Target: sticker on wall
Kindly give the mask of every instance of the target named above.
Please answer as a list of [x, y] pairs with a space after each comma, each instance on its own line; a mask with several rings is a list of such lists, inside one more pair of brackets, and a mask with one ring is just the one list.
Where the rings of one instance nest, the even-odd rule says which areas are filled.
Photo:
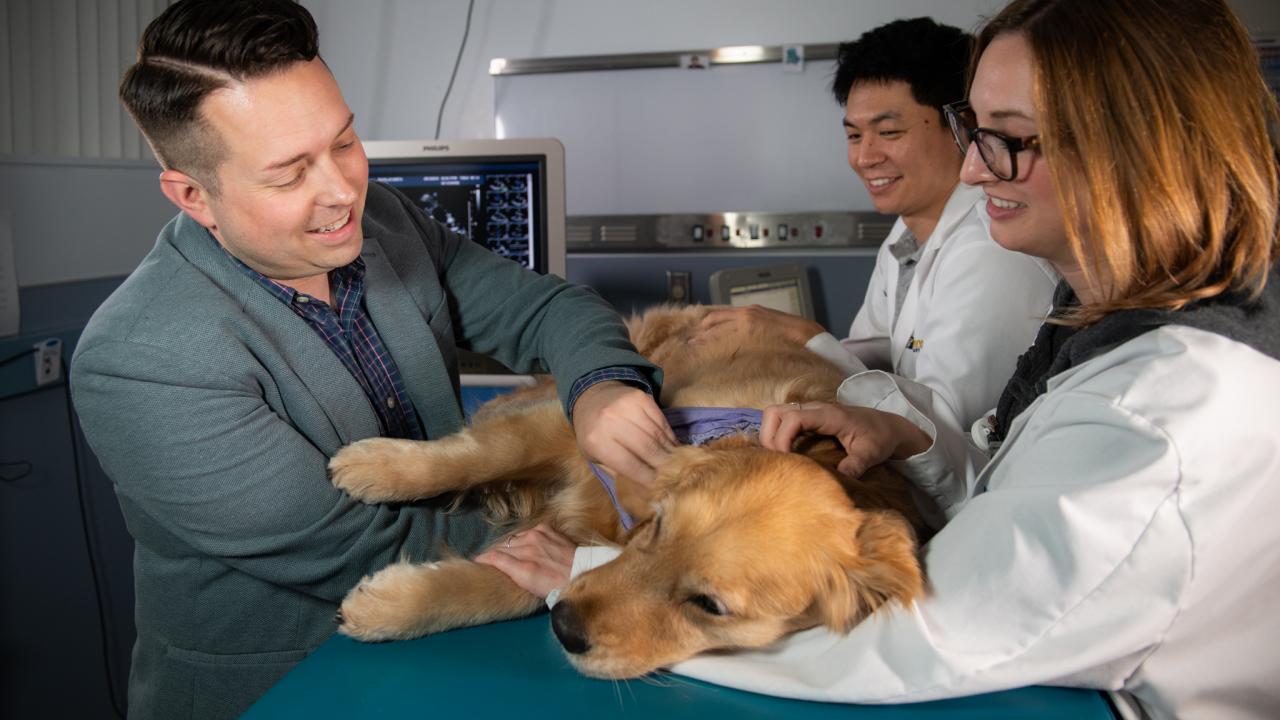
[[782, 56], [782, 63], [783, 71], [789, 73], [802, 73], [804, 68], [804, 45], [789, 45], [783, 47]]

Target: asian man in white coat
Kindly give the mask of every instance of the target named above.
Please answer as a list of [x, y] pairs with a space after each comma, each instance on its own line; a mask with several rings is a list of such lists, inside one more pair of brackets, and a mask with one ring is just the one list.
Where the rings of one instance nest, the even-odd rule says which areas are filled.
[[[754, 324], [772, 324], [839, 366], [850, 375], [869, 369], [883, 371], [916, 399], [932, 421], [956, 431], [967, 428], [994, 405], [1020, 354], [1029, 347], [1050, 306], [1057, 275], [1046, 262], [1004, 249], [991, 239], [983, 192], [958, 181], [962, 161], [942, 112], [943, 105], [963, 96], [972, 38], [962, 31], [927, 18], [893, 21], [841, 46], [832, 91], [843, 106], [849, 165], [864, 183], [878, 212], [900, 216], [880, 249], [864, 301], [853, 321], [847, 338], [839, 340], [814, 321], [757, 306], [720, 310], [707, 315], [702, 334], [740, 332]], [[964, 480], [931, 489], [934, 506], [954, 508], [970, 489]]]

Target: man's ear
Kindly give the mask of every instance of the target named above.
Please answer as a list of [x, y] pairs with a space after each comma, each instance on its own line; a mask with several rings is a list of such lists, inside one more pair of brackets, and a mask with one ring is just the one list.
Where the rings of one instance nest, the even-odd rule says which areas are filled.
[[163, 171], [160, 176], [160, 186], [164, 195], [180, 209], [205, 227], [211, 230], [217, 225], [210, 207], [208, 190], [195, 178], [177, 170], [169, 169]]

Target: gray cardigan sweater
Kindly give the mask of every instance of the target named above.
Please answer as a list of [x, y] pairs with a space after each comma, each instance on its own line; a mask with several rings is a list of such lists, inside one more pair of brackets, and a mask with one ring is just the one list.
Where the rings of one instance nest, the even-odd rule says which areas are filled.
[[[404, 556], [427, 559], [444, 541], [460, 553], [476, 550], [487, 538], [486, 526], [474, 511], [445, 515], [437, 502], [398, 506], [360, 504], [332, 487], [326, 475], [326, 462], [342, 445], [379, 434], [376, 417], [360, 386], [312, 328], [233, 264], [206, 230], [183, 214], [164, 227], [154, 248], [138, 268], [95, 313], [78, 344], [70, 373], [74, 402], [90, 445], [111, 479], [134, 540], [137, 630], [130, 681], [130, 717], [234, 717], [331, 633], [336, 605], [361, 576]], [[455, 347], [488, 353], [517, 371], [551, 370], [564, 397], [574, 380], [600, 367], [633, 366], [659, 380], [657, 370], [634, 352], [618, 316], [592, 291], [528, 271], [435, 224], [397, 192], [371, 183], [363, 221], [367, 310], [400, 371], [429, 437], [442, 437], [461, 428]]]

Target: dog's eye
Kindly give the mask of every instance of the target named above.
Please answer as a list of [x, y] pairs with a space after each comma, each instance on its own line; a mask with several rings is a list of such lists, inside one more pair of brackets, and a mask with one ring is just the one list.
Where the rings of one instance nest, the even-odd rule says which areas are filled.
[[695, 606], [706, 613], [717, 616], [723, 616], [728, 614], [728, 611], [724, 604], [717, 599], [711, 596], [703, 594], [696, 594], [688, 597], [687, 602]]

